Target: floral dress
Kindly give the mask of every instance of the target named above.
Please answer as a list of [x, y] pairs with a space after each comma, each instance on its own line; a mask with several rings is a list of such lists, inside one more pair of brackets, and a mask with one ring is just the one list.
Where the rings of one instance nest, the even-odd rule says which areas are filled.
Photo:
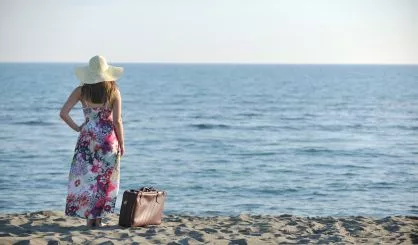
[[119, 189], [120, 175], [120, 169], [119, 144], [116, 136], [112, 119], [112, 109], [105, 106], [97, 108], [84, 107], [83, 110], [85, 116], [86, 122], [82, 128], [76, 145], [73, 159], [71, 165], [69, 174], [68, 191], [66, 202], [65, 214], [69, 216], [75, 216], [92, 219], [99, 218], [103, 218], [106, 213], [113, 213]]

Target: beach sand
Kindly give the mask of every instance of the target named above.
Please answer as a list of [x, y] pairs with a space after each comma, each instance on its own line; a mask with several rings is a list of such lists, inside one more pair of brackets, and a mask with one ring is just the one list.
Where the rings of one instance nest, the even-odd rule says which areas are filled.
[[362, 243], [371, 244], [418, 244], [418, 216], [395, 216], [378, 219], [374, 218], [357, 216], [349, 217], [303, 217], [288, 215], [275, 216], [261, 215], [252, 215], [204, 217], [177, 215], [169, 215], [165, 216], [161, 225], [157, 226], [126, 228], [118, 226], [119, 214], [110, 214], [102, 220], [109, 225], [98, 228], [90, 228], [85, 225], [85, 219], [65, 216], [63, 212], [57, 211], [39, 211], [30, 213], [0, 214], [0, 244], [144, 244], [281, 244], [358, 244]]

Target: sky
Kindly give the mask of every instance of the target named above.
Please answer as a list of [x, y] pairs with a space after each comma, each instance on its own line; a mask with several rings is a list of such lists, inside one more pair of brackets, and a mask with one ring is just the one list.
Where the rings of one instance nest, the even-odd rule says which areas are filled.
[[0, 0], [0, 62], [87, 62], [89, 58], [97, 54], [104, 55], [110, 62], [217, 63], [261, 63], [324, 64], [418, 64], [418, 0], [147, 0], [114, 0]]

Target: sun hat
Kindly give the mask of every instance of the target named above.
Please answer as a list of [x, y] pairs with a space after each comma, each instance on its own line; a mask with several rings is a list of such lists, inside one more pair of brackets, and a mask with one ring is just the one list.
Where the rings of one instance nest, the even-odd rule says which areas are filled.
[[124, 68], [120, 67], [112, 66], [108, 65], [106, 60], [103, 56], [97, 55], [89, 59], [89, 65], [87, 66], [79, 67], [75, 68], [75, 74], [77, 78], [81, 81], [80, 85], [87, 84], [93, 84], [98, 83], [104, 81], [114, 81], [119, 79], [122, 76]]

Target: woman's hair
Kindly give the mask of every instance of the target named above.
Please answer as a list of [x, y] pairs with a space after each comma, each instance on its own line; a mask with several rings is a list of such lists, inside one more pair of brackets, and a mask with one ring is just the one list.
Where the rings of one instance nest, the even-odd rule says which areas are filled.
[[81, 98], [86, 101], [97, 104], [101, 103], [105, 104], [107, 101], [109, 105], [113, 103], [114, 95], [116, 91], [116, 85], [115, 81], [104, 81], [94, 84], [84, 84], [81, 89]]

